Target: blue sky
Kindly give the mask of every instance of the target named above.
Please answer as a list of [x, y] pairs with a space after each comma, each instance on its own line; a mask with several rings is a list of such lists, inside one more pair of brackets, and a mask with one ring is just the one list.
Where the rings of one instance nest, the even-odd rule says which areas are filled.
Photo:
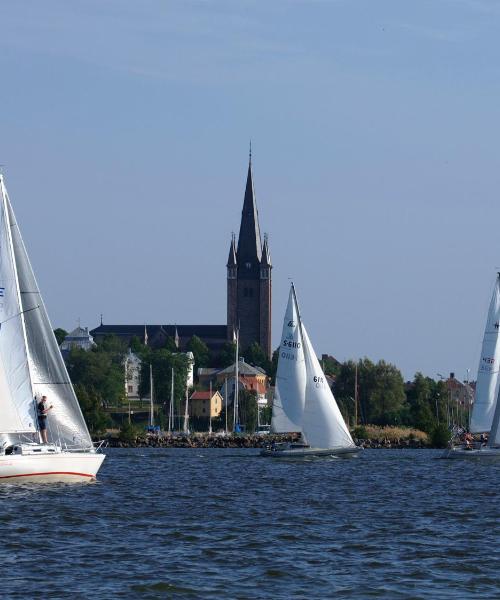
[[249, 138], [253, 144], [254, 177], [262, 231], [268, 232], [274, 268], [273, 345], [278, 345], [290, 276], [296, 284], [304, 318], [317, 353], [328, 352], [341, 359], [365, 356], [395, 362], [409, 379], [418, 369], [429, 375], [454, 371], [460, 379], [476, 372], [487, 307], [500, 255], [499, 91], [500, 4], [492, 0], [297, 0], [129, 1], [125, 0], [47, 1], [2, 2], [0, 156], [9, 190], [54, 326], [97, 325], [101, 312], [106, 323], [225, 323], [226, 314], [225, 265], [231, 232], [238, 230], [246, 175]]

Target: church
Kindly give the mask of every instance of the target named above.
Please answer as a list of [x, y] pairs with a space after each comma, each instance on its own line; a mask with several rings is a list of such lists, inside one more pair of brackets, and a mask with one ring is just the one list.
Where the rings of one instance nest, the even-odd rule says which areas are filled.
[[258, 342], [269, 358], [272, 354], [271, 342], [272, 267], [267, 234], [262, 241], [253, 181], [252, 162], [250, 155], [238, 240], [233, 234], [231, 239], [227, 264], [227, 324], [223, 325], [107, 325], [102, 323], [89, 333], [97, 340], [112, 333], [128, 343], [134, 336], [153, 347], [162, 347], [169, 337], [173, 339], [180, 352], [185, 351], [189, 340], [194, 336], [200, 338], [214, 354], [218, 353], [227, 341], [234, 340], [238, 330], [240, 348], [243, 353], [253, 342]]

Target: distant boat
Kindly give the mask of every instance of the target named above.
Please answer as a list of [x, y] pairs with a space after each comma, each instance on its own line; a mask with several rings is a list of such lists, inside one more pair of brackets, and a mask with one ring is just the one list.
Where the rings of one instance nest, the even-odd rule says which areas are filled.
[[[3, 180], [0, 174], [0, 481], [5, 482], [29, 480], [50, 481], [86, 480], [95, 478], [105, 456], [96, 452], [71, 383], [38, 288], [33, 272]], [[37, 402], [46, 395], [49, 410], [46, 418], [48, 443], [43, 443], [37, 412]]]
[[499, 428], [500, 416], [499, 387], [500, 349], [500, 274], [498, 272], [489, 308], [485, 329], [478, 371], [475, 397], [470, 424], [471, 433], [489, 433], [488, 443], [476, 444], [472, 443], [454, 446], [446, 450], [443, 456], [447, 458], [500, 458], [500, 433]]
[[276, 444], [261, 451], [262, 456], [281, 457], [329, 456], [350, 457], [356, 456], [362, 448], [356, 446], [341, 414], [313, 348], [301, 318], [294, 285], [292, 283], [285, 315], [277, 371], [271, 428], [274, 433], [301, 432], [301, 441], [297, 443]]

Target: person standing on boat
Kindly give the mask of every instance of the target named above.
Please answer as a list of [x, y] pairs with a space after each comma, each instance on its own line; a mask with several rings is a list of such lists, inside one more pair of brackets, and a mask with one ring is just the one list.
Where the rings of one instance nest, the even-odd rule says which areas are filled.
[[41, 400], [37, 404], [37, 412], [39, 428], [42, 440], [42, 443], [48, 444], [47, 429], [47, 414], [53, 407], [52, 405], [48, 407], [46, 406], [47, 396], [42, 396]]

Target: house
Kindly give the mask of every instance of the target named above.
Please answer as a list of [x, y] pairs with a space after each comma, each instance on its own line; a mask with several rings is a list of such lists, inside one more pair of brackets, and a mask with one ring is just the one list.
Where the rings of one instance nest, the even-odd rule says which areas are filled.
[[125, 392], [128, 400], [140, 400], [139, 385], [140, 387], [141, 361], [139, 357], [129, 349], [124, 361], [125, 379]]
[[70, 350], [74, 348], [79, 348], [87, 351], [92, 349], [96, 345], [92, 336], [89, 332], [88, 327], [83, 328], [79, 326], [66, 336], [60, 346], [60, 349], [63, 356], [69, 354]]
[[219, 416], [223, 407], [223, 399], [221, 395], [218, 391], [212, 392], [209, 390], [194, 391], [189, 400], [189, 413], [190, 417], [207, 417], [215, 418]]
[[[267, 375], [263, 369], [249, 364], [245, 362], [243, 357], [240, 357], [238, 365], [238, 390], [253, 390], [256, 392], [259, 405], [267, 405], [268, 379]], [[200, 385], [207, 386], [211, 383], [220, 390], [223, 400], [227, 394], [228, 405], [232, 405], [235, 389], [235, 364], [223, 369], [209, 368], [198, 368], [198, 377]]]

